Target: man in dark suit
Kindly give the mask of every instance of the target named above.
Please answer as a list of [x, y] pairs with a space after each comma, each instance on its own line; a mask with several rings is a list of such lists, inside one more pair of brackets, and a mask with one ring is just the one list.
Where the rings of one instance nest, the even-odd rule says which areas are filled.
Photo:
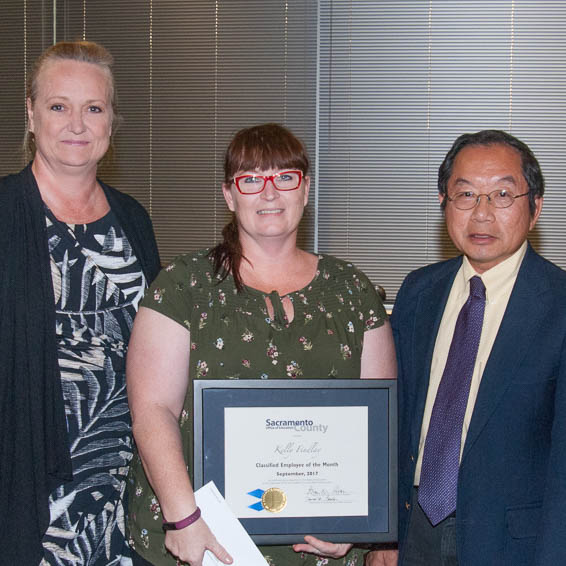
[[[536, 253], [527, 241], [527, 234], [534, 226], [542, 209], [544, 182], [537, 160], [525, 144], [505, 132], [490, 130], [458, 137], [438, 171], [439, 200], [444, 211], [448, 234], [463, 256], [422, 268], [408, 275], [399, 292], [392, 317], [399, 367], [399, 564], [403, 566], [497, 566], [566, 565], [566, 273]], [[372, 552], [370, 564], [390, 564], [382, 554]]]

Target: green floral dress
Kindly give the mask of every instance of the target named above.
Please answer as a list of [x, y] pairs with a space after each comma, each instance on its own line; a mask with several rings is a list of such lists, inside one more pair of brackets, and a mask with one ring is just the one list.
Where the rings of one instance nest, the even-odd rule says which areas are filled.
[[[293, 304], [294, 317], [290, 324], [285, 315], [280, 296], [275, 292], [268, 294], [249, 288], [237, 294], [232, 276], [221, 282], [214, 277], [211, 263], [207, 256], [208, 249], [196, 253], [180, 256], [160, 273], [147, 293], [142, 305], [164, 314], [189, 329], [191, 338], [190, 381], [180, 420], [181, 433], [184, 439], [184, 454], [190, 472], [193, 466], [192, 400], [194, 379], [359, 378], [364, 331], [384, 325], [386, 314], [379, 296], [366, 276], [351, 264], [328, 255], [320, 255], [316, 275], [308, 286], [287, 295]], [[139, 457], [135, 455], [131, 466], [130, 477], [129, 516], [130, 544], [144, 558], [156, 565], [173, 566], [178, 562], [165, 550], [160, 506], [146, 479]], [[329, 560], [314, 556], [297, 554], [290, 547], [272, 546], [260, 548], [269, 563], [274, 566], [339, 564], [349, 566], [362, 566], [364, 550], [354, 549], [342, 560]], [[268, 295], [274, 308], [273, 319], [269, 317], [265, 300]]]

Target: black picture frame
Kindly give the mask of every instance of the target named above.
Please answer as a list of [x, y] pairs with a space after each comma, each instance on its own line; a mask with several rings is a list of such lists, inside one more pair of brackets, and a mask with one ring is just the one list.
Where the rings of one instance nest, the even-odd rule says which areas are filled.
[[366, 406], [368, 410], [368, 515], [359, 517], [295, 517], [239, 519], [256, 544], [267, 545], [291, 544], [303, 541], [303, 535], [310, 534], [330, 542], [373, 543], [388, 543], [397, 541], [397, 385], [394, 379], [303, 379], [253, 380], [194, 380], [194, 468], [193, 473], [194, 489], [199, 488], [212, 480], [224, 496], [224, 407], [323, 407]]

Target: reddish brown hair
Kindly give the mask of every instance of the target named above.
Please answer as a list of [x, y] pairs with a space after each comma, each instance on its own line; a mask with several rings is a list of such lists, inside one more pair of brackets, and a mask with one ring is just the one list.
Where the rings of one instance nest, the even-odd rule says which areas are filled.
[[304, 176], [308, 174], [309, 161], [305, 146], [290, 130], [276, 123], [268, 123], [243, 129], [237, 132], [228, 147], [225, 156], [224, 165], [225, 183], [231, 183], [235, 174], [240, 171], [291, 168], [301, 170]]

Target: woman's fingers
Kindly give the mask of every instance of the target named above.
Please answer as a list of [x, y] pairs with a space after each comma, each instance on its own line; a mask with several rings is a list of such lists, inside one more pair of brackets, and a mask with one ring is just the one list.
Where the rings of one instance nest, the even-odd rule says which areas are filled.
[[304, 552], [332, 558], [341, 558], [347, 554], [352, 547], [352, 544], [342, 543], [332, 543], [320, 540], [310, 535], [304, 537], [306, 543], [292, 545], [295, 552]]
[[167, 549], [176, 557], [181, 561], [186, 562], [192, 566], [202, 566], [202, 562], [204, 554], [207, 550], [211, 551], [219, 560], [225, 564], [231, 564], [233, 559], [223, 546], [219, 543], [212, 533], [204, 520], [201, 518], [193, 524], [183, 529], [176, 531], [168, 531], [166, 535], [165, 544]]

